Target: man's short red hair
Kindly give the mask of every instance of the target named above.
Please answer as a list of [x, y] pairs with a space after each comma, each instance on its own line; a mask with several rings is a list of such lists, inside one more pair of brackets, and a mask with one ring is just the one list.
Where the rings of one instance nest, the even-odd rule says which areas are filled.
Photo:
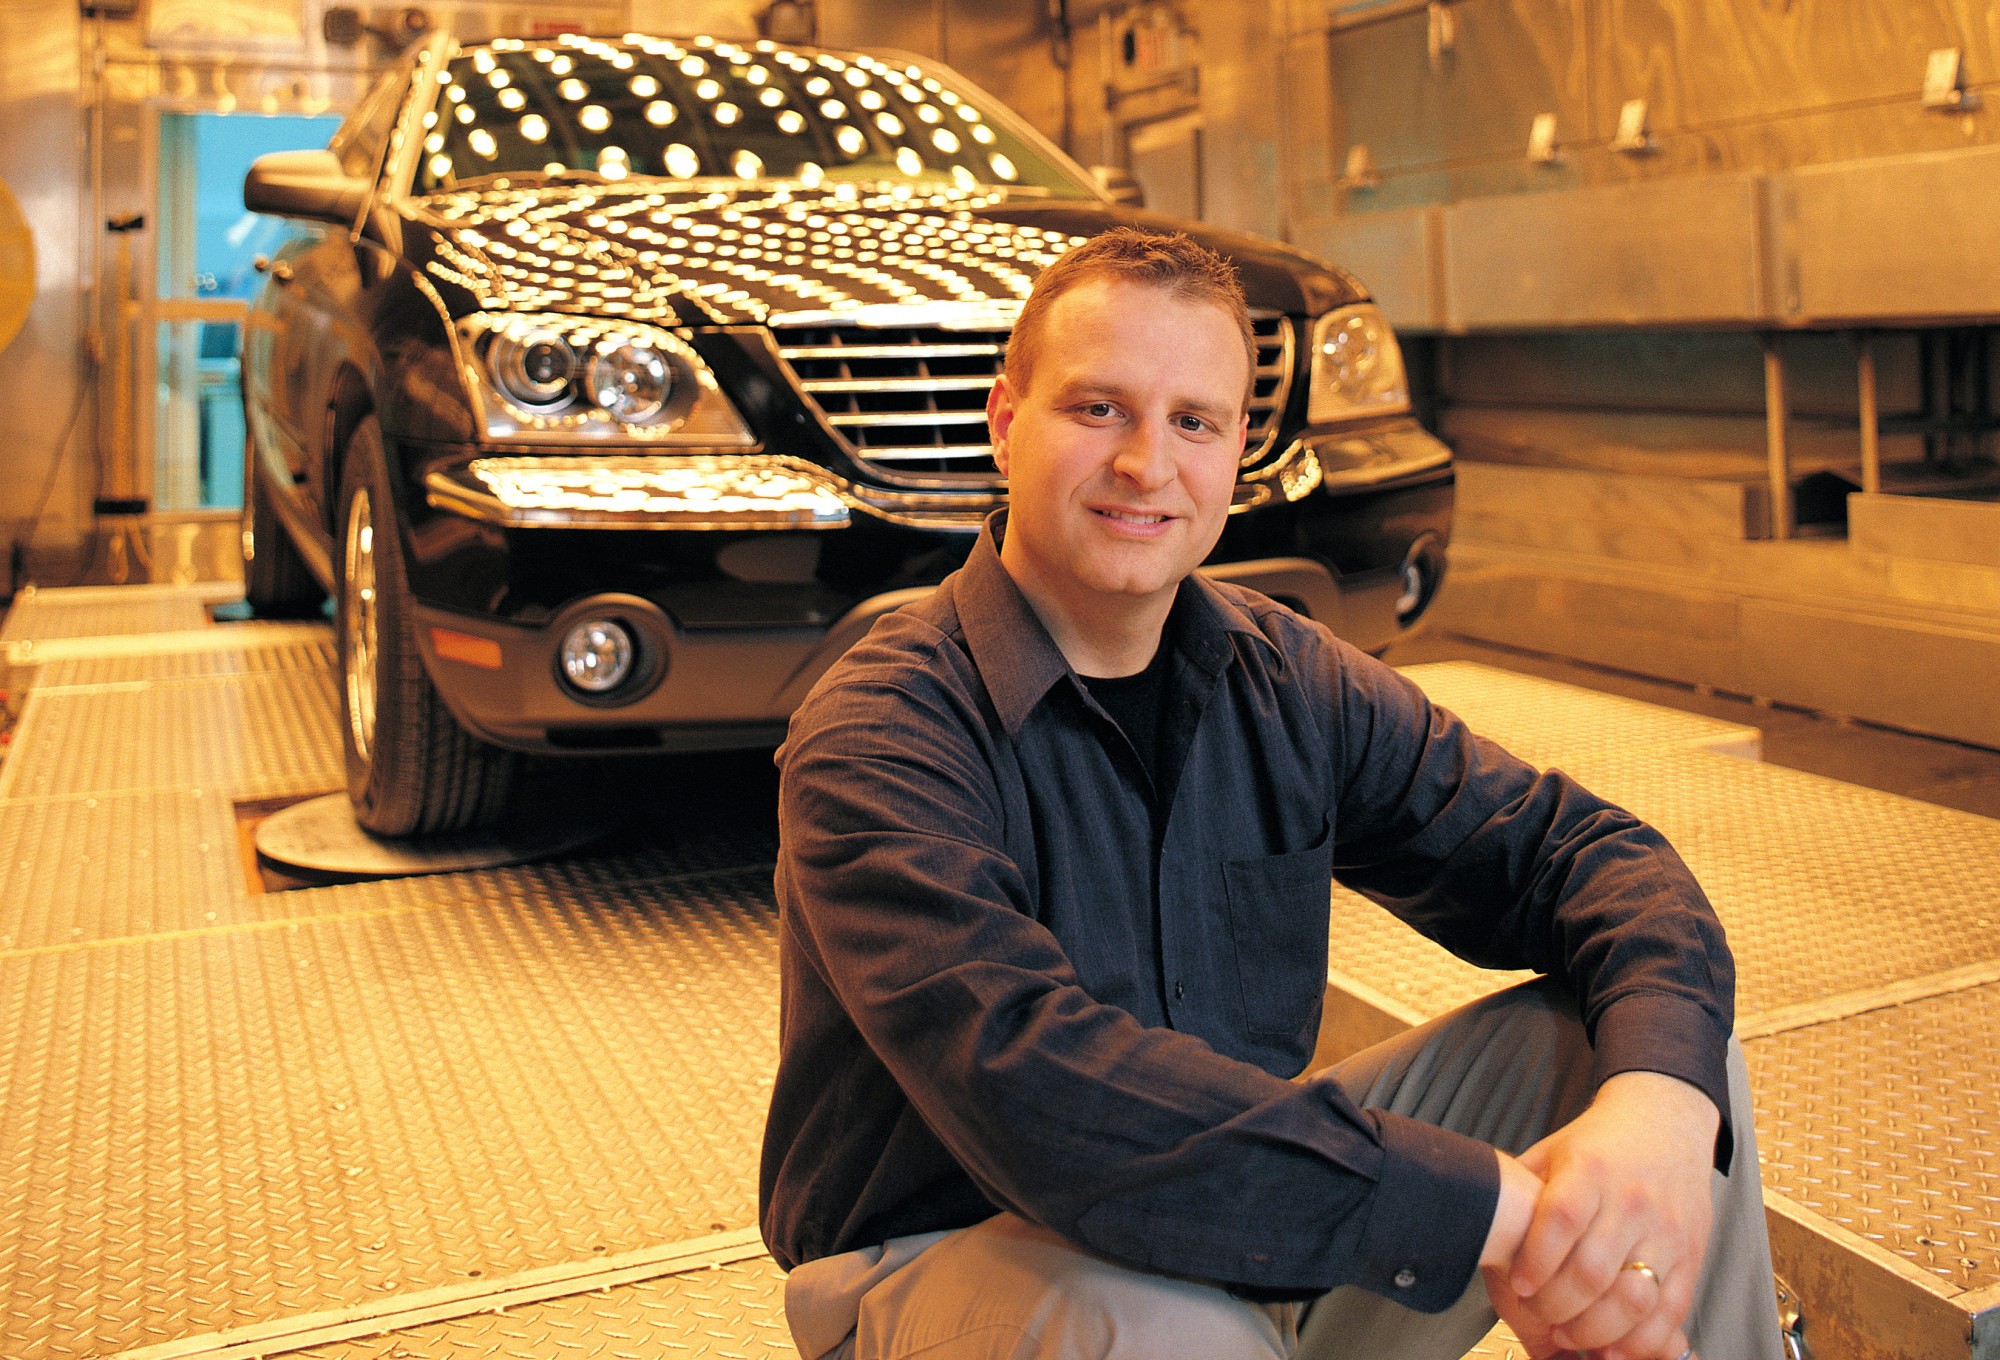
[[1182, 233], [1164, 234], [1118, 226], [1070, 250], [1039, 276], [1012, 332], [1003, 368], [1011, 390], [1026, 392], [1050, 308], [1059, 297], [1077, 285], [1099, 277], [1157, 286], [1186, 301], [1211, 303], [1226, 312], [1240, 331], [1251, 377], [1244, 396], [1247, 409], [1257, 365], [1257, 348], [1247, 303], [1237, 272], [1230, 261]]

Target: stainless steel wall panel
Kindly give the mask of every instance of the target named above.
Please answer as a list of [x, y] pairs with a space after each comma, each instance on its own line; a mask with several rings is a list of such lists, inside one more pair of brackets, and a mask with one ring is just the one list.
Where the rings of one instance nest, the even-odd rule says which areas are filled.
[[[0, 0], [0, 173], [20, 205], [35, 237], [37, 293], [20, 333], [0, 354], [0, 379], [12, 395], [0, 417], [0, 553], [27, 534], [44, 484], [55, 475], [27, 566], [45, 579], [69, 574], [78, 555], [94, 480], [95, 422], [85, 386], [84, 340], [90, 324], [83, 293], [92, 273], [88, 246], [96, 237], [86, 191], [81, 25], [77, 6], [32, 0]], [[81, 399], [76, 426], [64, 434]]]
[[1281, 57], [1273, 88], [1287, 113], [1277, 142], [1280, 159], [1280, 187], [1284, 197], [1285, 238], [1294, 241], [1308, 240], [1315, 224], [1334, 219], [1345, 202], [1336, 182], [1343, 169], [1346, 148], [1332, 141], [1334, 88], [1330, 66], [1330, 46], [1320, 33], [1301, 34], [1290, 26], [1274, 36]]
[[1763, 120], [1814, 108], [1918, 98], [1929, 52], [1938, 48], [1961, 48], [1974, 79], [1989, 80], [2000, 74], [1993, 60], [1999, 35], [1990, 6], [1978, 0], [1896, 0], [1892, 3], [1715, 4], [1713, 0], [1593, 0], [1592, 35], [1597, 115], [1603, 128], [1612, 129], [1625, 99], [1646, 98], [1658, 132], [1710, 128]]
[[1474, 199], [1453, 203], [1443, 213], [1447, 324], [1454, 329], [1619, 325], [1741, 324], [1768, 315], [1765, 181], [1759, 176], [1736, 175]]
[[1395, 328], [1415, 332], [1440, 330], [1445, 324], [1442, 268], [1442, 209], [1421, 207], [1397, 211], [1359, 214], [1323, 219], [1299, 230], [1296, 240], [1303, 248], [1350, 271], [1370, 292]]
[[[1657, 410], [1669, 393], [1677, 414], [1700, 412], [1762, 418], [1765, 397], [1760, 338], [1748, 332], [1679, 333], [1592, 331], [1531, 335], [1469, 335], [1454, 343], [1444, 394], [1458, 405], [1580, 407], [1595, 410]], [[1856, 354], [1849, 339], [1843, 335], [1806, 332], [1784, 337], [1788, 400], [1794, 416], [1855, 419], [1857, 411]], [[1912, 414], [1921, 408], [1919, 356], [1914, 336], [1887, 334], [1874, 338], [1880, 409], [1884, 415]]]
[[[907, 0], [903, 3], [885, 5], [868, 0], [816, 0], [820, 42], [835, 47], [891, 47], [937, 58], [945, 0]], [[969, 70], [975, 79], [982, 79], [983, 72]]]
[[2000, 157], [1998, 146], [1798, 169], [1783, 179], [1785, 223], [1796, 272], [1787, 289], [1787, 310], [1800, 321], [1835, 322], [1913, 318], [2000, 318]]
[[1365, 143], [1384, 174], [1485, 159], [1518, 159], [1524, 155], [1535, 114], [1554, 112], [1562, 139], [1579, 141], [1594, 136], [1587, 66], [1587, 3], [1583, 0], [1463, 0], [1450, 6], [1457, 32], [1454, 50], [1434, 65], [1430, 56], [1427, 15], [1422, 12], [1328, 33], [1329, 64], [1334, 90], [1334, 155], [1343, 158], [1347, 145]]
[[1060, 144], [1063, 136], [1067, 91], [1063, 73], [1054, 65], [1050, 43], [1051, 31], [1041, 4], [996, 4], [989, 0], [950, 0], [945, 9], [943, 60], [992, 92], [1045, 135]]
[[1271, 27], [1268, 4], [1243, 4], [1195, 10], [1191, 16], [1200, 34], [1203, 183], [1203, 220], [1239, 230], [1275, 237], [1282, 230], [1278, 143], [1286, 136], [1291, 113], [1272, 93], [1278, 40]]

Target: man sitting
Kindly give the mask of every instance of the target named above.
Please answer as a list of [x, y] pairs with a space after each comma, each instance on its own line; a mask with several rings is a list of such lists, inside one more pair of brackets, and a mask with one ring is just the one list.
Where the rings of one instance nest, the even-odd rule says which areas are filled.
[[[1221, 534], [1245, 444], [1254, 340], [1234, 270], [1189, 239], [1116, 230], [1078, 247], [1043, 274], [1023, 311], [987, 413], [1011, 505], [988, 521], [966, 565], [925, 601], [885, 619], [823, 678], [794, 718], [780, 763], [781, 1055], [761, 1169], [764, 1238], [789, 1275], [787, 1313], [804, 1357], [1457, 1357], [1503, 1315], [1537, 1356], [1585, 1350], [1610, 1360], [1688, 1360], [1697, 1341], [1717, 1360], [1778, 1356], [1778, 1331], [1741, 1055], [1732, 1045], [1733, 965], [1712, 909], [1661, 836], [1558, 773], [1540, 774], [1467, 730], [1398, 675], [1266, 597], [1194, 574]], [[1335, 878], [1475, 963], [1547, 974], [1301, 1081], [1320, 1019]]]

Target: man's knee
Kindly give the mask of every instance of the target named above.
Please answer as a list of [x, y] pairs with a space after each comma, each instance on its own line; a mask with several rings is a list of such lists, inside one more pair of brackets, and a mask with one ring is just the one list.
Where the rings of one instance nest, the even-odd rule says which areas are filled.
[[1289, 1355], [1293, 1340], [1288, 1310], [1251, 1304], [1210, 1286], [1137, 1272], [1079, 1250], [1057, 1235], [1010, 1215], [1002, 1215], [941, 1241], [865, 1298], [856, 1337], [856, 1360], [1110, 1360], [1261, 1360]]
[[1359, 1104], [1398, 1113], [1481, 1139], [1517, 1153], [1581, 1111], [1591, 1095], [1591, 1050], [1573, 997], [1552, 981], [1541, 979], [1493, 993], [1336, 1065], [1331, 1074]]

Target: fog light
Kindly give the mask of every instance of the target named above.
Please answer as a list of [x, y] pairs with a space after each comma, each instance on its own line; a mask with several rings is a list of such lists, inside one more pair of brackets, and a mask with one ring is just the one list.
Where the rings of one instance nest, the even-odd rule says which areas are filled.
[[1431, 604], [1444, 573], [1445, 565], [1443, 550], [1435, 536], [1426, 534], [1410, 547], [1399, 570], [1399, 593], [1394, 606], [1397, 622], [1404, 627], [1412, 626]]
[[594, 695], [604, 695], [624, 684], [632, 675], [637, 654], [634, 639], [627, 626], [613, 619], [591, 618], [580, 622], [565, 634], [560, 645], [560, 663], [564, 677], [579, 690]]

